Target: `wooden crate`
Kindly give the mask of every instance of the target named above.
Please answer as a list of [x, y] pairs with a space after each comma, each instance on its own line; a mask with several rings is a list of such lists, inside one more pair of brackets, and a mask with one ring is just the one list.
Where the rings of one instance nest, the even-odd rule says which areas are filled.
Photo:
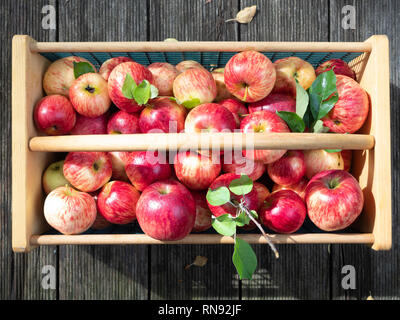
[[[300, 134], [296, 133], [278, 134], [256, 133], [254, 140], [256, 149], [308, 149], [335, 148], [355, 150], [353, 164], [353, 175], [358, 179], [365, 196], [365, 204], [362, 214], [355, 224], [356, 233], [312, 233], [285, 235], [271, 235], [273, 242], [297, 244], [314, 243], [362, 243], [370, 245], [376, 250], [388, 250], [391, 246], [391, 174], [390, 129], [389, 66], [389, 49], [387, 36], [375, 35], [363, 42], [325, 43], [285, 42], [150, 42], [40, 43], [26, 35], [18, 35], [13, 37], [12, 58], [12, 245], [15, 252], [25, 252], [39, 245], [86, 244], [157, 244], [168, 243], [191, 244], [220, 244], [233, 243], [233, 239], [215, 234], [191, 234], [181, 241], [166, 242], [155, 240], [143, 234], [95, 234], [73, 235], [41, 235], [49, 229], [43, 215], [44, 196], [41, 185], [42, 172], [55, 157], [55, 152], [78, 151], [117, 151], [142, 150], [163, 146], [173, 150], [182, 146], [192, 147], [211, 140], [218, 145], [225, 143], [241, 146], [245, 144], [243, 136], [238, 138], [236, 133], [205, 135], [200, 136], [191, 134], [77, 136], [40, 137], [33, 123], [33, 109], [36, 102], [43, 96], [42, 77], [50, 62], [46, 57], [60, 53], [95, 56], [104, 53], [144, 53], [144, 57], [154, 54], [166, 55], [180, 52], [181, 56], [209, 52], [228, 54], [248, 49], [272, 53], [273, 57], [302, 54], [307, 59], [314, 55], [326, 60], [337, 52], [360, 53], [350, 62], [362, 87], [370, 94], [371, 108], [368, 119], [358, 134], [347, 135], [337, 134]], [[259, 234], [242, 234], [243, 239], [251, 243], [267, 243]]]

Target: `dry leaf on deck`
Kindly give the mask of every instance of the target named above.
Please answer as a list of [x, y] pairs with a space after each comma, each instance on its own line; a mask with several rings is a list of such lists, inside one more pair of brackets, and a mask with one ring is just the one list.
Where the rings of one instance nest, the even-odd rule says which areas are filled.
[[251, 22], [256, 12], [258, 6], [254, 5], [250, 7], [247, 7], [243, 9], [237, 13], [236, 18], [232, 19], [229, 19], [224, 22], [235, 21], [236, 21], [240, 23], [247, 23]]
[[191, 266], [195, 265], [193, 266], [201, 267], [205, 266], [208, 260], [208, 258], [203, 256], [196, 256], [196, 257], [193, 263], [186, 266], [185, 265], [185, 270], [188, 270]]

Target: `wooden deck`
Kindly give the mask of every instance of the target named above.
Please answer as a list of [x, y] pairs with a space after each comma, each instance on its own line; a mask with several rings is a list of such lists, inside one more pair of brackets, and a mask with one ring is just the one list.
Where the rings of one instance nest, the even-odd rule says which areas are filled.
[[[0, 299], [366, 299], [369, 295], [376, 299], [400, 299], [400, 264], [399, 245], [400, 241], [399, 200], [396, 193], [400, 191], [400, 149], [399, 145], [400, 119], [398, 108], [400, 101], [400, 70], [399, 66], [400, 46], [400, 0], [283, 0], [279, 1], [233, 0], [190, 0], [157, 1], [153, 0], [90, 0], [86, 1], [70, 0], [4, 0], [0, 2], [1, 40], [0, 92], [2, 107], [0, 114], [1, 132], [0, 177]], [[393, 246], [391, 251], [375, 252], [363, 245], [277, 245], [281, 257], [277, 262], [264, 246], [255, 246], [260, 265], [252, 281], [239, 281], [231, 261], [232, 247], [228, 245], [102, 246], [55, 246], [41, 247], [28, 254], [14, 254], [11, 248], [11, 40], [13, 34], [27, 34], [40, 41], [147, 41], [174, 38], [179, 40], [226, 41], [363, 41], [373, 34], [388, 34], [391, 48], [391, 103], [393, 211]], [[226, 19], [234, 17], [239, 9], [254, 4], [258, 4], [258, 12], [251, 24], [224, 23]], [[44, 30], [41, 24], [42, 6], [52, 4], [57, 10], [56, 30]], [[357, 275], [356, 290], [341, 289], [343, 265], [354, 265]], [[341, 27], [342, 9], [347, 3], [356, 7], [356, 28], [346, 30]], [[42, 288], [42, 267], [51, 264], [57, 271], [57, 283], [55, 290]], [[197, 255], [207, 256], [208, 262], [204, 268], [193, 267], [184, 271], [185, 265], [190, 264]]]

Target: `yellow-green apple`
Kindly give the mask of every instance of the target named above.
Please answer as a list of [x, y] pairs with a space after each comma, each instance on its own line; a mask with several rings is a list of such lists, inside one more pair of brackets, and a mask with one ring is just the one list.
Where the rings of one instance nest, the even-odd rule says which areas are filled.
[[274, 61], [274, 65], [276, 70], [276, 81], [275, 85], [273, 89], [273, 93], [286, 93], [296, 97], [296, 80], [306, 90], [309, 88], [316, 78], [315, 70], [311, 64], [297, 57], [288, 57]]
[[369, 109], [369, 99], [366, 92], [356, 81], [349, 77], [341, 75], [337, 75], [336, 78], [337, 79], [336, 84], [339, 98], [335, 105], [327, 115], [323, 119], [323, 125], [329, 128], [331, 132], [344, 133], [353, 133], [359, 130], [364, 123], [368, 115]]
[[307, 205], [308, 215], [312, 222], [319, 228], [325, 231], [335, 231], [343, 229], [351, 225], [360, 214], [363, 208], [364, 202], [363, 194], [357, 180], [349, 173], [343, 170], [328, 170], [319, 173], [310, 180], [306, 188], [305, 200]]
[[96, 219], [96, 204], [92, 196], [85, 192], [78, 191], [68, 186], [61, 186], [50, 192], [47, 196], [44, 203], [44, 216], [49, 225], [63, 234], [79, 234], [89, 229]]
[[73, 129], [69, 132], [73, 135], [80, 135], [103, 134], [107, 134], [107, 124], [109, 115], [110, 114], [106, 113], [94, 118], [87, 117], [77, 114], [75, 125]]
[[262, 162], [252, 160], [243, 156], [241, 153], [239, 154], [232, 152], [231, 159], [228, 153], [223, 154], [224, 159], [222, 167], [222, 171], [226, 173], [232, 173], [240, 175], [240, 174], [244, 174], [254, 181], [258, 180], [262, 176], [266, 170], [266, 165]]
[[76, 116], [75, 111], [72, 105], [69, 100], [65, 97], [61, 95], [50, 95], [46, 96], [39, 100], [35, 106], [34, 113], [34, 118], [37, 128], [42, 131], [49, 135], [61, 135], [66, 134], [70, 132], [74, 126], [76, 121]]
[[97, 197], [97, 205], [102, 216], [108, 221], [114, 224], [126, 224], [136, 220], [136, 206], [140, 195], [136, 188], [129, 183], [121, 181], [111, 181], [104, 185]]
[[307, 211], [304, 203], [300, 196], [297, 195], [294, 191], [288, 190], [282, 190], [271, 193], [265, 200], [259, 211], [259, 218], [264, 225], [275, 232], [288, 234], [297, 231], [302, 225], [305, 219]]
[[100, 190], [95, 191], [97, 192], [93, 192], [89, 194], [93, 197], [94, 201], [95, 199], [97, 212], [96, 218], [94, 222], [91, 227], [91, 229], [96, 230], [102, 230], [112, 225], [109, 221], [108, 221], [101, 215], [98, 207], [97, 198], [100, 191]]
[[269, 164], [268, 165], [267, 169], [269, 176], [274, 183], [281, 185], [290, 185], [298, 183], [302, 179], [306, 172], [306, 165], [303, 152], [298, 150], [288, 150], [281, 158], [274, 162]]
[[173, 83], [173, 93], [178, 102], [184, 106], [189, 109], [193, 108], [201, 104], [207, 103], [211, 103], [215, 99], [217, 92], [215, 81], [210, 72], [203, 68], [190, 68], [179, 74], [175, 79]]
[[108, 152], [109, 155], [111, 160], [112, 166], [112, 179], [115, 180], [125, 181], [129, 181], [127, 174], [126, 176], [125, 167], [126, 163], [130, 156], [130, 152], [120, 152], [114, 151], [116, 152]]
[[86, 62], [90, 64], [95, 71], [96, 69], [89, 61], [83, 58], [76, 56], [69, 56], [55, 61], [48, 67], [43, 78], [43, 88], [47, 95], [59, 94], [68, 97], [69, 95], [69, 89], [75, 79], [74, 72], [74, 62]]
[[149, 236], [155, 239], [167, 241], [170, 240], [179, 240], [187, 236], [193, 228], [196, 217], [196, 207], [195, 202], [189, 190], [180, 183], [174, 180], [158, 181], [148, 186], [142, 193], [137, 204], [136, 210], [137, 220], [142, 230]]
[[142, 65], [138, 63], [134, 62], [125, 62], [116, 66], [112, 71], [108, 79], [108, 89], [109, 95], [113, 103], [120, 109], [127, 112], [137, 112], [141, 111], [144, 107], [144, 105], [139, 105], [134, 99], [130, 99], [124, 96], [122, 90], [127, 74], [129, 74], [137, 85], [141, 84], [145, 80], [149, 81], [152, 84], [154, 84], [152, 73], [148, 69]]
[[[239, 196], [235, 194], [230, 191], [230, 202], [234, 203], [243, 201], [248, 210], [258, 210], [258, 194], [254, 187], [251, 191], [243, 196]], [[241, 175], [230, 173], [223, 174], [216, 178], [208, 189], [215, 190], [221, 187], [228, 187], [232, 181], [241, 177]], [[208, 205], [213, 215], [216, 217], [226, 214], [230, 214], [234, 217], [236, 217], [237, 209], [229, 202], [223, 205], [219, 206], [213, 206], [208, 201]]]
[[146, 133], [153, 131], [162, 132], [169, 133], [167, 132], [175, 133], [180, 132], [184, 129], [184, 125], [186, 116], [186, 108], [172, 100], [168, 97], [160, 97], [151, 101], [142, 111], [139, 118], [139, 125], [141, 132]]
[[173, 83], [179, 72], [174, 66], [168, 63], [164, 62], [157, 62], [149, 65], [148, 68], [152, 74], [154, 81], [154, 85], [157, 87], [159, 96], [173, 96]]
[[214, 100], [215, 102], [219, 102], [222, 100], [234, 98], [234, 97], [229, 91], [226, 87], [224, 79], [224, 68], [218, 68], [214, 70], [211, 73], [215, 81], [217, 89], [217, 94]]
[[199, 62], [192, 60], [186, 60], [182, 61], [175, 66], [178, 71], [179, 72], [183, 72], [188, 69], [193, 68], [200, 68], [205, 69]]
[[112, 115], [109, 119], [107, 125], [107, 130], [108, 134], [131, 134], [140, 133], [139, 122], [139, 116], [136, 114], [127, 112], [120, 110]]
[[137, 190], [142, 191], [148, 186], [156, 181], [170, 178], [172, 174], [171, 166], [167, 163], [161, 163], [158, 158], [158, 154], [157, 150], [153, 155], [145, 151], [136, 151], [130, 153], [130, 155], [126, 161], [125, 171], [130, 181]]
[[342, 150], [341, 153], [343, 159], [344, 165], [343, 170], [350, 172], [351, 168], [352, 160], [352, 150]]
[[341, 152], [328, 152], [324, 150], [304, 150], [304, 159], [306, 167], [306, 172], [305, 176], [310, 179], [315, 175], [320, 172], [327, 170], [339, 169], [340, 170], [344, 169], [344, 162], [342, 157]]
[[110, 156], [105, 152], [69, 152], [64, 162], [63, 171], [65, 177], [73, 187], [85, 192], [92, 192], [97, 190], [110, 180], [112, 173], [112, 166]]
[[271, 92], [274, 86], [276, 78], [276, 72], [273, 64], [266, 56], [259, 52], [250, 50], [235, 54], [226, 64], [224, 72], [224, 79], [226, 87], [230, 93], [240, 100], [246, 102], [253, 102], [261, 100]]
[[208, 229], [212, 226], [212, 214], [208, 206], [206, 199], [206, 192], [202, 191], [192, 191], [191, 193], [195, 201], [196, 207], [196, 217], [192, 232], [200, 232], [204, 231]]
[[268, 189], [264, 184], [257, 182], [253, 182], [253, 187], [257, 193], [258, 199], [258, 210], [262, 206], [265, 200], [270, 194], [269, 190]]
[[219, 103], [230, 111], [231, 111], [235, 119], [236, 123], [236, 128], [239, 128], [242, 118], [248, 114], [248, 110], [246, 106], [242, 103], [238, 101], [235, 99], [226, 99], [219, 102]]
[[315, 71], [317, 76], [324, 72], [331, 70], [337, 75], [342, 75], [350, 77], [356, 80], [356, 75], [355, 73], [349, 66], [346, 62], [340, 59], [331, 59], [319, 65]]
[[96, 73], [87, 73], [78, 77], [72, 84], [69, 90], [69, 97], [72, 104], [76, 111], [80, 114], [87, 117], [97, 117], [107, 112], [111, 104], [111, 102], [108, 91], [107, 81], [103, 77]]
[[308, 181], [304, 176], [298, 183], [290, 185], [284, 186], [276, 184], [273, 185], [272, 192], [273, 192], [281, 190], [291, 190], [295, 192], [304, 200], [305, 194], [305, 189], [308, 183]]
[[[272, 112], [264, 110], [252, 113], [244, 118], [241, 123], [240, 129], [244, 133], [252, 132], [256, 133], [271, 132], [290, 132], [289, 128], [283, 120], [279, 116]], [[255, 161], [261, 161], [266, 164], [271, 163], [279, 159], [285, 154], [286, 150], [244, 150], [243, 153], [246, 157]]]
[[277, 111], [283, 111], [296, 112], [296, 101], [291, 95], [285, 94], [276, 93], [272, 93], [268, 95], [268, 96], [261, 100], [256, 102], [250, 103], [248, 106], [249, 113], [252, 113], [256, 111], [267, 110], [275, 113]]
[[125, 62], [134, 62], [134, 60], [128, 57], [120, 56], [122, 57], [114, 57], [104, 61], [99, 70], [99, 74], [107, 81], [113, 69], [118, 65]]
[[57, 161], [50, 164], [44, 172], [42, 179], [42, 182], [43, 188], [46, 194], [50, 193], [50, 192], [58, 187], [62, 186], [69, 185], [69, 183], [65, 178], [63, 172], [64, 159], [60, 161]]
[[177, 153], [174, 160], [174, 164], [175, 172], [177, 177], [184, 185], [190, 189], [195, 190], [200, 190], [207, 189], [219, 174], [221, 170], [221, 164], [213, 161], [212, 157], [192, 151], [186, 151]]

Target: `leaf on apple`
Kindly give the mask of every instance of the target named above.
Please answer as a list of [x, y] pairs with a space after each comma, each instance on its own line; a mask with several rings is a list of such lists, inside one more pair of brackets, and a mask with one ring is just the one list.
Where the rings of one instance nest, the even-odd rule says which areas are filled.
[[299, 84], [297, 80], [296, 81], [296, 114], [301, 118], [303, 118], [307, 110], [307, 109], [309, 102], [309, 97], [306, 90]]
[[136, 83], [130, 74], [128, 73], [125, 78], [122, 88], [122, 92], [125, 97], [129, 99], [133, 99], [134, 98], [133, 94], [135, 89], [136, 89], [137, 85]]
[[206, 195], [206, 198], [209, 204], [213, 206], [220, 206], [225, 204], [229, 202], [230, 200], [230, 193], [228, 188], [226, 187], [220, 187], [214, 190], [209, 189]]
[[96, 73], [96, 72], [92, 66], [87, 62], [75, 62], [74, 60], [73, 64], [74, 70], [74, 76], [76, 80], [79, 76], [80, 76], [87, 73]]
[[151, 95], [151, 91], [150, 84], [148, 80], [143, 80], [135, 89], [133, 92], [133, 96], [135, 100], [139, 105], [143, 105], [147, 103]]
[[181, 104], [188, 109], [191, 109], [201, 104], [201, 103], [200, 99], [196, 98], [193, 98], [195, 99], [185, 101], [181, 103], [179, 104]]
[[246, 175], [242, 174], [240, 178], [232, 180], [229, 186], [229, 190], [233, 193], [237, 195], [243, 195], [247, 194], [251, 192], [253, 188], [253, 181]]
[[304, 132], [305, 128], [305, 124], [302, 118], [297, 114], [293, 112], [285, 111], [276, 111], [276, 114], [283, 120], [284, 120], [291, 130], [293, 132]]
[[316, 133], [325, 133], [329, 132], [330, 129], [327, 127], [323, 125], [323, 121], [322, 120], [318, 120], [314, 123], [313, 128], [313, 132]]
[[232, 259], [241, 280], [243, 279], [247, 279], [251, 280], [254, 273], [257, 267], [257, 258], [251, 246], [245, 241], [237, 237], [235, 241], [234, 253]]
[[153, 85], [150, 85], [150, 99], [153, 99], [157, 97], [159, 93], [158, 88]]
[[331, 153], [335, 153], [340, 152], [343, 150], [341, 149], [325, 149], [326, 152]]
[[256, 211], [255, 210], [251, 210], [250, 212], [255, 219], [258, 219], [258, 215]]
[[248, 225], [250, 221], [250, 217], [247, 215], [245, 211], [241, 211], [234, 220], [235, 220], [237, 226], [242, 227], [245, 225]]
[[234, 219], [229, 214], [225, 214], [218, 217], [212, 217], [212, 227], [220, 234], [226, 236], [233, 236], [236, 232], [236, 223]]

